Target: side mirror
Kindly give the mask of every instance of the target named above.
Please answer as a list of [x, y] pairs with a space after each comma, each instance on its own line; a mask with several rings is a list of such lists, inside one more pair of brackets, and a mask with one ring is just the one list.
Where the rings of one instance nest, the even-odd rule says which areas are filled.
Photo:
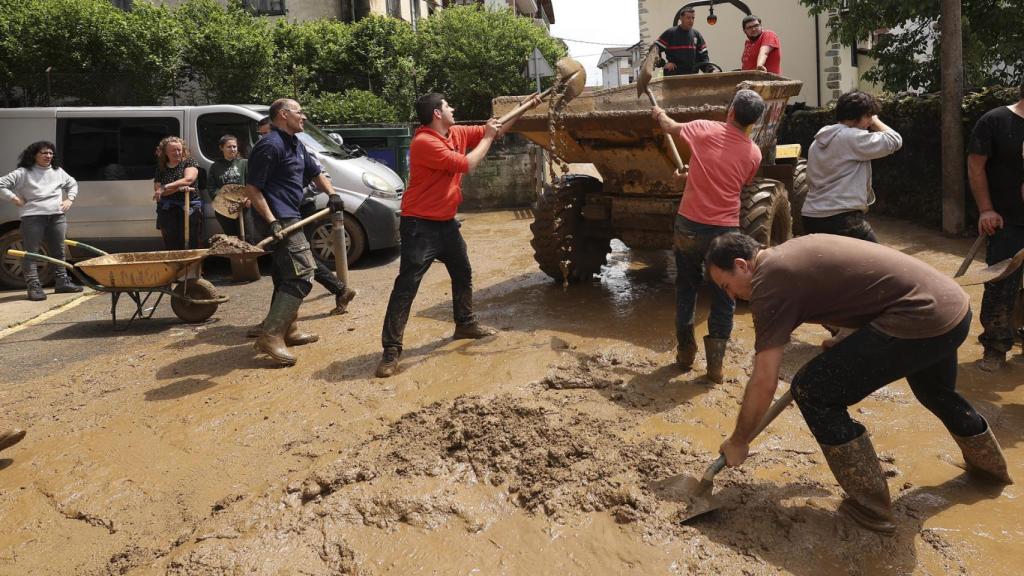
[[333, 132], [328, 134], [328, 137], [333, 141], [340, 146], [344, 145], [343, 144], [343, 138], [338, 134]]

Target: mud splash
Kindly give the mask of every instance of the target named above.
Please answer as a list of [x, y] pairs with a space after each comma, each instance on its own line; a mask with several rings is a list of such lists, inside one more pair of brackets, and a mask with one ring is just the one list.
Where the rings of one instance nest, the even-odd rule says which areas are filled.
[[559, 264], [562, 274], [562, 286], [564, 291], [568, 288], [572, 252], [573, 234], [565, 234], [563, 213], [573, 207], [571, 198], [567, 203], [564, 198], [565, 178], [569, 171], [569, 165], [559, 157], [558, 152], [565, 144], [561, 141], [565, 128], [565, 109], [568, 102], [566, 95], [568, 84], [560, 83], [555, 86], [549, 101], [548, 118], [549, 136], [551, 144], [548, 163], [549, 178], [554, 194], [554, 239], [559, 251]]

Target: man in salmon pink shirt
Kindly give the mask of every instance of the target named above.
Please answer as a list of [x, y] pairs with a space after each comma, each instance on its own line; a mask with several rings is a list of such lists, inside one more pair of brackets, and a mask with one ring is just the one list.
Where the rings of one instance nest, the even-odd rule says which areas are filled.
[[[753, 180], [761, 161], [761, 151], [747, 135], [748, 128], [758, 120], [764, 111], [765, 103], [757, 93], [751, 90], [741, 90], [736, 93], [727, 113], [726, 121], [697, 120], [681, 124], [672, 120], [660, 106], [652, 109], [652, 115], [665, 132], [685, 142], [691, 150], [688, 174], [683, 195], [674, 225], [674, 254], [677, 271], [676, 278], [677, 311], [676, 322], [677, 340], [676, 363], [683, 372], [691, 370], [697, 350], [693, 323], [698, 289], [705, 278], [704, 259], [711, 241], [721, 234], [739, 231], [740, 196], [742, 188]], [[717, 286], [712, 286], [713, 293], [707, 335], [704, 339], [708, 378], [717, 384], [723, 381], [722, 365], [726, 346], [733, 327], [734, 301]]]
[[421, 280], [436, 258], [444, 263], [451, 279], [455, 328], [453, 339], [478, 339], [495, 334], [495, 330], [480, 326], [474, 317], [472, 302], [472, 273], [466, 245], [455, 217], [462, 200], [461, 181], [464, 174], [472, 171], [481, 163], [496, 137], [503, 132], [501, 124], [494, 117], [482, 126], [455, 126], [454, 111], [441, 94], [431, 93], [418, 98], [415, 107], [421, 125], [416, 131], [410, 146], [410, 173], [409, 186], [403, 197], [400, 227], [401, 243], [400, 270], [390, 297], [382, 331], [383, 354], [376, 370], [376, 377], [389, 377], [397, 371], [405, 326]]
[[755, 70], [766, 71], [774, 74], [781, 75], [781, 43], [776, 33], [770, 30], [762, 29], [760, 18], [750, 15], [742, 19], [742, 26], [746, 39], [741, 59], [741, 66], [743, 70]]

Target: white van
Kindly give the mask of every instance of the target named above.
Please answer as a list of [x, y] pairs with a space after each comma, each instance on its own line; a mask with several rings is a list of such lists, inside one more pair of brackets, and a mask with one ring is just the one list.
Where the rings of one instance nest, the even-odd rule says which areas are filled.
[[[145, 107], [63, 107], [0, 109], [0, 175], [15, 169], [19, 153], [32, 142], [46, 140], [56, 143], [56, 162], [79, 182], [79, 194], [68, 216], [68, 237], [112, 251], [162, 250], [152, 195], [152, 183], [156, 169], [155, 147], [162, 138], [174, 134], [184, 139], [201, 168], [199, 187], [205, 189], [205, 171], [221, 156], [217, 141], [228, 132], [238, 137], [241, 154], [246, 157], [258, 138], [256, 122], [267, 114], [267, 106], [213, 105], [207, 106]], [[357, 150], [340, 145], [307, 121], [299, 139], [326, 169], [345, 203], [349, 264], [359, 259], [366, 251], [392, 247], [399, 244], [399, 212], [404, 183], [394, 171]], [[20, 248], [19, 218], [15, 204], [0, 200], [0, 285], [22, 287], [21, 261], [5, 255], [8, 248]], [[329, 220], [324, 220], [312, 239], [314, 254], [323, 261], [333, 262]], [[221, 232], [206, 194], [204, 236]]]

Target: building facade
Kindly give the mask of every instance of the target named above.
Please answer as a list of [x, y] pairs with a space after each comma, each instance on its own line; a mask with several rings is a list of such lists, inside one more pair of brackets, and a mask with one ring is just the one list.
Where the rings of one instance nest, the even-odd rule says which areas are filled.
[[[872, 63], [856, 48], [829, 41], [828, 16], [815, 17], [797, 0], [743, 0], [752, 13], [761, 19], [763, 27], [778, 34], [782, 47], [782, 71], [784, 76], [803, 81], [804, 85], [801, 94], [791, 100], [813, 106], [822, 106], [834, 101], [844, 92], [854, 89], [875, 91], [875, 87], [864, 83], [859, 79]], [[710, 8], [706, 6], [696, 7], [696, 22], [694, 28], [703, 35], [707, 43], [711, 60], [725, 71], [739, 69], [745, 38], [741, 25], [742, 18], [747, 14], [726, 0], [714, 5], [715, 24], [709, 24]], [[675, 25], [674, 18], [677, 12], [685, 3], [678, 0], [638, 0], [641, 44], [648, 47], [665, 30]]]
[[612, 88], [634, 83], [636, 76], [636, 67], [634, 63], [634, 47], [605, 48], [598, 62], [598, 67], [602, 72], [602, 88]]

